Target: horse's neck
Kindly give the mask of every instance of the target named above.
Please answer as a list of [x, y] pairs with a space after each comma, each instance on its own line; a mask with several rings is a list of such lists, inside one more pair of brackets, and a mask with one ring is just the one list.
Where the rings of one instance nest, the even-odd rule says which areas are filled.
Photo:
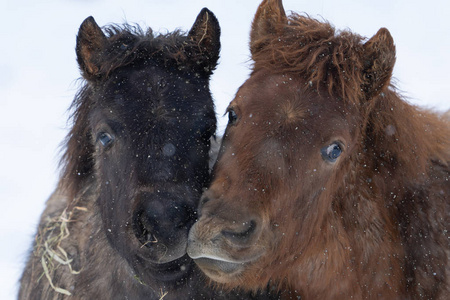
[[[420, 180], [420, 175], [426, 172], [431, 160], [438, 160], [445, 164], [450, 162], [450, 121], [445, 117], [416, 107], [402, 100], [398, 94], [392, 91], [388, 91], [385, 97], [376, 99], [374, 103], [367, 122], [367, 131], [363, 132], [365, 145], [364, 154], [369, 170], [376, 173], [382, 173], [384, 169], [414, 181]], [[389, 178], [393, 174], [384, 174]]]

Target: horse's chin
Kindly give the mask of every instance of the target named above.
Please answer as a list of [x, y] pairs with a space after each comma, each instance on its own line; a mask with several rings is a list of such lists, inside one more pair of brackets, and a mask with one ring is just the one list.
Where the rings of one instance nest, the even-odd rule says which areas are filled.
[[202, 257], [194, 260], [197, 265], [210, 279], [219, 283], [228, 283], [236, 279], [236, 276], [243, 272], [246, 266], [246, 263], [240, 263], [220, 260]]
[[231, 281], [236, 280], [236, 276], [245, 271], [264, 256], [266, 252], [264, 247], [256, 246], [238, 249], [227, 247], [219, 247], [225, 243], [219, 245], [209, 244], [198, 242], [195, 238], [195, 231], [190, 230], [190, 238], [188, 242], [187, 253], [204, 273], [213, 280], [222, 283], [226, 283]]
[[187, 254], [193, 259], [196, 264], [211, 280], [225, 284], [235, 282], [243, 272], [247, 272], [249, 268], [261, 258], [265, 253], [264, 247], [249, 247], [237, 250], [229, 247], [225, 249], [214, 245], [202, 243], [195, 240], [195, 231], [191, 231], [187, 249]]
[[191, 258], [186, 254], [178, 258], [165, 262], [160, 262], [142, 261], [138, 267], [143, 273], [160, 281], [171, 282], [175, 282], [184, 278], [188, 277], [192, 271], [194, 265]]

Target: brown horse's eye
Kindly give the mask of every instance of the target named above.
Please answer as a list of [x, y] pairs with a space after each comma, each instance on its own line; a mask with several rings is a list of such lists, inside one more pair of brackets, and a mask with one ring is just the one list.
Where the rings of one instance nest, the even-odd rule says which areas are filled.
[[228, 125], [232, 125], [236, 124], [238, 118], [236, 112], [235, 113], [234, 109], [230, 108], [228, 111]]
[[342, 153], [342, 149], [339, 143], [338, 142], [334, 142], [328, 146], [322, 148], [321, 151], [322, 156], [326, 161], [334, 163], [341, 154]]
[[104, 132], [100, 132], [97, 138], [97, 139], [105, 148], [109, 146], [113, 143], [114, 139], [114, 137], [108, 133]]

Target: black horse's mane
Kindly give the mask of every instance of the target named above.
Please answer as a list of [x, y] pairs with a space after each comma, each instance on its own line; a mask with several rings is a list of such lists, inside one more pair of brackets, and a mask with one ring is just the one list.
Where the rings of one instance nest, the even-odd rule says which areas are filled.
[[106, 75], [118, 68], [151, 60], [155, 63], [165, 67], [180, 71], [187, 69], [198, 69], [200, 75], [205, 75], [209, 76], [214, 70], [201, 63], [205, 61], [205, 53], [199, 51], [197, 43], [186, 35], [187, 34], [179, 29], [165, 33], [154, 33], [150, 27], [145, 31], [138, 25], [124, 24], [120, 25], [116, 24], [112, 24], [103, 28], [109, 42], [109, 46], [107, 50], [101, 58], [99, 62], [102, 67], [100, 71]]

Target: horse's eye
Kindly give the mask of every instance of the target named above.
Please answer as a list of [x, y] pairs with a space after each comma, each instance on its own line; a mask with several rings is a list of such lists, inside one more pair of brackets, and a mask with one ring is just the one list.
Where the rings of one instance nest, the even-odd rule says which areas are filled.
[[111, 145], [113, 143], [114, 139], [111, 135], [105, 132], [101, 132], [98, 136], [97, 140], [105, 147], [107, 147]]
[[340, 155], [341, 155], [342, 151], [340, 144], [338, 142], [334, 142], [328, 146], [322, 148], [321, 151], [322, 157], [327, 161], [332, 162], [334, 163]]
[[228, 111], [228, 124], [230, 125], [234, 125], [237, 121], [238, 118], [236, 112], [235, 113], [234, 109], [230, 108]]

